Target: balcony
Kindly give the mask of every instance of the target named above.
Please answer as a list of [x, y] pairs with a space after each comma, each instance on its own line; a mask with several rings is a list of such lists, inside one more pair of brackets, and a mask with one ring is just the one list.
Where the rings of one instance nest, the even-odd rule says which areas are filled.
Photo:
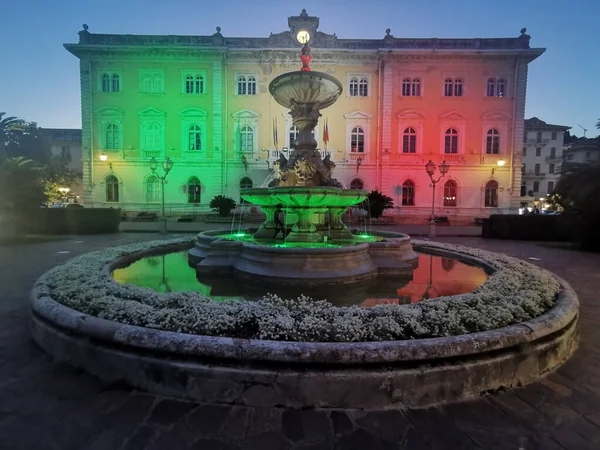
[[539, 146], [539, 147], [547, 145], [550, 141], [550, 139], [542, 139], [539, 141], [535, 138], [531, 139], [527, 139], [527, 141], [525, 141], [525, 144]]
[[159, 150], [148, 151], [144, 150], [143, 152], [142, 150], [142, 157], [145, 159], [153, 159], [151, 158], [161, 159], [163, 154], [163, 151]]
[[544, 178], [546, 175], [546, 173], [537, 172], [533, 171], [527, 171], [522, 173], [523, 178], [533, 178], [531, 179], [540, 178]]
[[[269, 149], [262, 149], [262, 152], [266, 152], [267, 156], [267, 160], [271, 163], [277, 161], [282, 154], [288, 160], [293, 149], [283, 148], [281, 150]], [[322, 158], [329, 156], [331, 161], [335, 161], [335, 150], [330, 149], [326, 150], [321, 149], [317, 149]]]
[[362, 160], [362, 162], [367, 162], [368, 160], [367, 154], [363, 152], [348, 152], [346, 155], [346, 162], [356, 162], [360, 157]]
[[443, 153], [445, 154], [440, 155], [440, 158], [448, 163], [457, 164], [465, 164], [467, 161], [465, 155], [459, 154], [449, 154]]
[[547, 156], [545, 157], [545, 161], [549, 163], [558, 163], [562, 162], [562, 156], [558, 156], [554, 155], [556, 156]]

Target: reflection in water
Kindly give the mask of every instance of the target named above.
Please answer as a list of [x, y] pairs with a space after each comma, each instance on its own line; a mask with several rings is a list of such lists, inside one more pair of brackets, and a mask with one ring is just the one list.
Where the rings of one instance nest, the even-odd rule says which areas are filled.
[[261, 298], [267, 293], [273, 293], [290, 299], [304, 293], [316, 299], [326, 299], [338, 306], [360, 305], [367, 307], [385, 303], [416, 303], [422, 299], [471, 292], [485, 281], [488, 276], [483, 269], [463, 263], [457, 260], [433, 255], [421, 254], [411, 280], [400, 277], [382, 277], [362, 283], [324, 287], [314, 290], [267, 286], [256, 283], [246, 284], [230, 276], [209, 276], [197, 280], [195, 269], [189, 266], [187, 251], [158, 256], [147, 257], [135, 262], [126, 268], [114, 270], [113, 275], [115, 280], [123, 284], [129, 284], [152, 289], [158, 292], [171, 292], [194, 291], [210, 297], [216, 302], [228, 299], [257, 300]]

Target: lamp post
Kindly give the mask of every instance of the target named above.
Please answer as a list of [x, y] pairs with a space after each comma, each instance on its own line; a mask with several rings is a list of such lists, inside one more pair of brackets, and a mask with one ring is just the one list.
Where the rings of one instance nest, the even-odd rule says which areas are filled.
[[161, 184], [161, 205], [162, 203], [161, 212], [161, 217], [159, 233], [162, 234], [166, 234], [167, 232], [166, 220], [165, 211], [165, 189], [164, 187], [167, 176], [173, 166], [173, 161], [168, 157], [162, 162], [162, 166], [164, 171], [164, 175], [160, 176], [156, 171], [158, 165], [158, 161], [153, 157], [149, 163], [150, 168], [153, 174], [160, 180]]
[[68, 201], [66, 195], [67, 197], [67, 194], [70, 190], [70, 188], [65, 187], [61, 187], [57, 189], [61, 192], [62, 196], [62, 199], [63, 203], [67, 203]]
[[439, 165], [440, 176], [436, 179], [434, 179], [434, 175], [437, 168], [435, 164], [432, 160], [430, 160], [425, 166], [426, 171], [432, 183], [433, 190], [432, 197], [432, 204], [431, 215], [429, 223], [429, 237], [435, 237], [436, 234], [435, 227], [436, 229], [434, 212], [435, 206], [435, 193], [436, 185], [445, 175], [449, 171], [450, 165], [444, 161]]

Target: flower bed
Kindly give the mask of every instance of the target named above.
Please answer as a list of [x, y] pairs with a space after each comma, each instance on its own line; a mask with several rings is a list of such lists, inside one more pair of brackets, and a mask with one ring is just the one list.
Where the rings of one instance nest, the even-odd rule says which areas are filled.
[[117, 259], [136, 259], [151, 251], [160, 252], [162, 247], [191, 246], [195, 239], [186, 238], [178, 240], [146, 242], [108, 249], [80, 256], [48, 272], [38, 281], [37, 288], [46, 291], [52, 299], [70, 308], [108, 320], [149, 328], [203, 335], [287, 341], [328, 342], [346, 342], [418, 339], [457, 335], [499, 328], [538, 317], [553, 306], [561, 285], [550, 273], [524, 261], [506, 256], [466, 247], [413, 240], [413, 246], [417, 249], [477, 260], [493, 269], [493, 273], [485, 283], [473, 292], [449, 297], [440, 297], [411, 305], [379, 305], [372, 308], [348, 307], [335, 307], [326, 301], [306, 298], [284, 299], [270, 295], [257, 302], [238, 301], [214, 302], [198, 293], [187, 292], [159, 294], [151, 290], [117, 283], [110, 274]]

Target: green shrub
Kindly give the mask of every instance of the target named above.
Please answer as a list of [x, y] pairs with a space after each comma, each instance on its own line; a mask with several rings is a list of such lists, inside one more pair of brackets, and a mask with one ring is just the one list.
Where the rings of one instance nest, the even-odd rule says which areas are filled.
[[209, 205], [213, 211], [217, 211], [221, 217], [226, 217], [231, 214], [231, 210], [235, 208], [236, 204], [232, 198], [227, 197], [223, 195], [216, 195], [211, 201]]
[[370, 218], [381, 218], [385, 209], [389, 209], [393, 208], [393, 199], [383, 194], [376, 190], [373, 190], [368, 194], [367, 199], [362, 202], [359, 206], [368, 212]]

